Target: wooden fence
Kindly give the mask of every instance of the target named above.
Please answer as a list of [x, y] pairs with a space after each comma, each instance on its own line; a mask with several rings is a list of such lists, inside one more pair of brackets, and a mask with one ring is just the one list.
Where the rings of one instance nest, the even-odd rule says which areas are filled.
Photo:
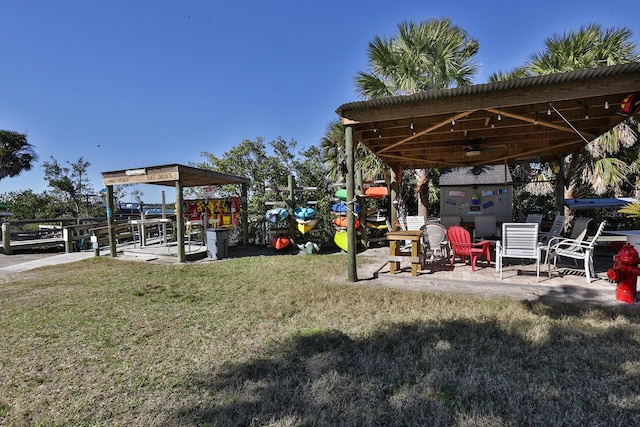
[[[15, 250], [40, 248], [63, 247], [67, 253], [89, 249], [92, 247], [91, 237], [96, 235], [99, 247], [109, 246], [109, 236], [108, 225], [105, 218], [85, 218], [80, 219], [25, 220], [21, 221], [3, 221], [1, 231], [2, 249], [3, 253], [9, 255]], [[135, 240], [141, 237], [134, 234], [134, 229], [127, 219], [118, 219], [115, 224], [115, 232], [116, 244]], [[147, 226], [144, 233], [159, 235], [160, 231], [157, 226]]]

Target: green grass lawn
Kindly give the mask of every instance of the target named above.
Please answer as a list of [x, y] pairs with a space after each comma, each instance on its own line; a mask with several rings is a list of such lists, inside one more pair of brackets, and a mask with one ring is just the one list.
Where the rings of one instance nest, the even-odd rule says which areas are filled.
[[303, 426], [311, 425], [427, 425], [431, 426], [566, 425], [640, 425], [640, 312], [632, 307], [603, 307], [519, 302], [506, 299], [483, 299], [386, 288], [346, 282], [346, 256], [336, 255], [251, 257], [199, 264], [157, 265], [102, 258], [24, 272], [19, 280], [0, 284], [0, 425], [118, 425], [122, 426], [243, 425]]

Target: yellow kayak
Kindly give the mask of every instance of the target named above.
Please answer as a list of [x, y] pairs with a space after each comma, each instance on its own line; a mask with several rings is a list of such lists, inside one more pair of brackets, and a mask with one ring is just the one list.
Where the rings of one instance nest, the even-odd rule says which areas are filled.
[[297, 220], [297, 227], [299, 231], [303, 234], [304, 234], [314, 228], [317, 223], [318, 219], [312, 219], [310, 220], [304, 220], [306, 221]]
[[343, 230], [337, 230], [334, 236], [334, 241], [339, 248], [344, 251], [348, 251], [348, 244], [347, 231]]

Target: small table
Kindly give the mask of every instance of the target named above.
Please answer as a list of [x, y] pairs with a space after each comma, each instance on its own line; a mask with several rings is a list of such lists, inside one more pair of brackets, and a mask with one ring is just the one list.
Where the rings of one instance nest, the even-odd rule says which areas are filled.
[[[395, 274], [396, 270], [400, 270], [400, 262], [405, 261], [411, 262], [411, 266], [412, 276], [417, 276], [418, 272], [421, 268], [421, 247], [420, 243], [423, 234], [423, 230], [401, 230], [386, 233], [386, 237], [390, 244], [390, 254], [389, 258], [390, 266], [390, 274]], [[411, 242], [411, 252], [401, 250], [403, 242], [407, 240]]]
[[132, 232], [134, 236], [134, 249], [135, 247], [135, 236], [139, 234], [140, 240], [140, 245], [142, 249], [146, 244], [146, 233], [145, 226], [149, 226], [158, 225], [160, 234], [161, 242], [166, 245], [167, 243], [167, 238], [166, 225], [171, 221], [168, 219], [162, 218], [160, 219], [146, 219], [130, 220], [129, 222], [133, 228]]

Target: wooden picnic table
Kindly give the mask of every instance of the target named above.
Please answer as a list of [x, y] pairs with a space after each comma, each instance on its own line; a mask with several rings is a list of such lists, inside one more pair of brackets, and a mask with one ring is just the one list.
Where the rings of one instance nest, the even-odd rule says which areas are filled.
[[[390, 264], [390, 274], [395, 274], [396, 270], [400, 270], [400, 262], [410, 262], [412, 275], [417, 276], [418, 272], [421, 268], [421, 247], [420, 242], [423, 234], [423, 230], [401, 230], [388, 232], [386, 236], [389, 242], [390, 252], [389, 260]], [[405, 241], [411, 241], [411, 247], [410, 251], [403, 250], [403, 245]]]

